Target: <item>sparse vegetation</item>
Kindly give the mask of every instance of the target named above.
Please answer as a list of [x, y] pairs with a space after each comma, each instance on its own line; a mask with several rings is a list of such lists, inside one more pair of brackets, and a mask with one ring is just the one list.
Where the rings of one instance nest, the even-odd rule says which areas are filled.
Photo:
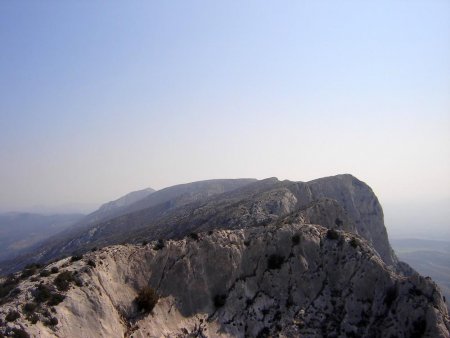
[[50, 317], [50, 318], [44, 321], [44, 325], [49, 326], [56, 326], [58, 323], [58, 319], [54, 317]]
[[74, 277], [72, 272], [68, 271], [64, 271], [60, 273], [57, 276], [54, 281], [54, 285], [56, 286], [59, 291], [66, 291], [69, 289], [71, 282], [75, 281], [74, 280]]
[[274, 254], [273, 254], [269, 256], [267, 264], [267, 267], [272, 270], [275, 269], [280, 269], [284, 261], [284, 257], [280, 255]]
[[52, 293], [51, 296], [51, 298], [49, 299], [47, 304], [51, 306], [55, 306], [62, 302], [65, 298], [65, 296], [61, 294], [57, 293]]
[[424, 319], [419, 319], [413, 322], [413, 330], [410, 337], [413, 338], [422, 338], [426, 330], [427, 322], [426, 324], [426, 319], [422, 318]]
[[326, 236], [329, 239], [334, 240], [338, 240], [339, 238], [340, 237], [338, 232], [334, 229], [328, 229]]
[[5, 297], [18, 285], [19, 281], [14, 275], [9, 275], [6, 279], [0, 286], [0, 299]]
[[35, 313], [31, 313], [27, 315], [26, 318], [31, 324], [36, 324], [39, 320], [39, 316]]
[[41, 269], [41, 265], [39, 264], [34, 263], [32, 264], [28, 264], [22, 271], [21, 277], [22, 279], [27, 278], [35, 274], [40, 267]]
[[350, 240], [350, 244], [353, 248], [357, 248], [359, 244], [358, 240], [354, 237]]
[[146, 246], [148, 243], [149, 242], [145, 240], [143, 241], [142, 242], [142, 246]]
[[87, 265], [88, 265], [94, 268], [96, 267], [96, 263], [91, 259], [89, 259], [87, 263]]
[[37, 287], [33, 292], [34, 298], [37, 303], [42, 303], [48, 301], [51, 297], [52, 293], [50, 287], [44, 284], [41, 284], [37, 286]]
[[52, 267], [50, 271], [52, 275], [53, 274], [58, 273], [59, 272], [59, 268], [57, 267]]
[[190, 238], [198, 241], [199, 239], [199, 238], [198, 234], [197, 234], [193, 232], [189, 234], [188, 237]]
[[225, 305], [227, 297], [227, 295], [223, 294], [219, 294], [214, 297], [214, 306], [217, 308], [219, 308]]
[[388, 307], [386, 308], [390, 308], [397, 297], [398, 295], [398, 289], [396, 285], [392, 285], [386, 292], [386, 294], [384, 300], [384, 304]]
[[12, 337], [15, 338], [30, 338], [30, 336], [27, 332], [20, 328], [13, 328], [12, 331]]
[[40, 276], [42, 277], [46, 277], [50, 276], [51, 272], [48, 270], [43, 270], [40, 272]]
[[71, 262], [75, 262], [80, 260], [84, 257], [81, 255], [76, 255], [72, 256], [70, 260]]
[[26, 303], [23, 307], [23, 311], [27, 313], [32, 313], [36, 310], [37, 306], [37, 304], [32, 302], [28, 302], [30, 303]]
[[343, 222], [340, 218], [336, 218], [335, 221], [336, 226], [340, 227], [343, 226]]
[[155, 290], [149, 286], [146, 286], [139, 291], [138, 295], [135, 299], [135, 302], [139, 311], [147, 313], [151, 312], [158, 301], [159, 298]]
[[154, 248], [154, 250], [160, 250], [164, 248], [165, 246], [164, 241], [161, 239], [159, 239], [155, 245]]
[[20, 318], [20, 314], [16, 311], [14, 310], [10, 310], [6, 316], [6, 318], [5, 316], [6, 321], [11, 322], [15, 321], [16, 319]]

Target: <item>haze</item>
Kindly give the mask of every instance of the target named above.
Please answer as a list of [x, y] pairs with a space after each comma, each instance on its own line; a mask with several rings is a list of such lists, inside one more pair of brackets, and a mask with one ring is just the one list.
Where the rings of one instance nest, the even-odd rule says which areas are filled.
[[205, 1], [137, 2], [107, 2], [3, 1], [0, 5], [0, 183], [0, 210], [31, 210], [37, 205], [51, 208], [78, 203], [92, 207], [134, 190], [150, 187], [157, 189], [175, 184], [212, 178], [269, 177], [303, 181], [340, 173], [351, 173], [371, 185], [384, 207], [388, 230], [408, 231], [412, 219], [416, 230], [424, 228], [448, 233], [448, 212], [450, 204], [450, 3], [446, 1], [370, 1], [209, 2]]

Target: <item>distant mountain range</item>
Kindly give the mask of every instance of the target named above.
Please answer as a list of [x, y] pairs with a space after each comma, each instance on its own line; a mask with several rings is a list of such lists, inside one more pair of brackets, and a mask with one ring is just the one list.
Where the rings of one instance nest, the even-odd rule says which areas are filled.
[[8, 259], [28, 250], [38, 243], [47, 238], [68, 228], [84, 217], [84, 215], [80, 214], [54, 215], [44, 215], [28, 213], [5, 213], [0, 215], [0, 260]]

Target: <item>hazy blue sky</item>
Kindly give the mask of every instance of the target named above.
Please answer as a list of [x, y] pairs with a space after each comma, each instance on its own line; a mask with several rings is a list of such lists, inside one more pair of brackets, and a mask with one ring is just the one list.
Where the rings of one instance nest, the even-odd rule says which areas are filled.
[[0, 6], [0, 210], [26, 209], [34, 205], [58, 205], [77, 202], [101, 203], [131, 191], [149, 186], [157, 189], [173, 184], [211, 178], [256, 177], [276, 176], [281, 179], [304, 180], [340, 173], [351, 173], [369, 183], [385, 205], [444, 202], [450, 204], [450, 1], [334, 1], [1, 1]]

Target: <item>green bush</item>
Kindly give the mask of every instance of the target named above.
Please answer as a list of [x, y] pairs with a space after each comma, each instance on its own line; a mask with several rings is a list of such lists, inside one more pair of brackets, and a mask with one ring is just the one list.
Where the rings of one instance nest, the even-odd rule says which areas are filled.
[[339, 239], [339, 233], [334, 229], [328, 229], [326, 236], [328, 239], [335, 240]]
[[384, 303], [389, 309], [398, 296], [398, 290], [396, 285], [393, 285], [393, 286], [387, 289], [386, 294], [384, 299]]
[[28, 302], [30, 303], [26, 303], [23, 307], [23, 311], [27, 313], [32, 313], [36, 310], [37, 306], [37, 304], [32, 302]]
[[350, 240], [350, 244], [353, 248], [357, 248], [359, 244], [357, 239], [354, 237]]
[[51, 272], [48, 270], [43, 270], [40, 272], [40, 276], [42, 277], [46, 277], [50, 276]]
[[156, 292], [152, 287], [146, 286], [139, 291], [138, 295], [135, 299], [135, 302], [139, 311], [147, 313], [151, 312], [158, 301], [158, 296]]
[[65, 296], [58, 293], [52, 293], [50, 298], [47, 303], [47, 304], [51, 306], [55, 306], [61, 303], [65, 298]]
[[42, 284], [41, 284], [37, 286], [37, 287], [33, 292], [34, 298], [37, 303], [41, 303], [45, 302], [50, 299], [51, 295], [51, 290], [49, 286]]
[[31, 324], [36, 324], [39, 320], [39, 316], [35, 313], [30, 313], [32, 314], [28, 314], [26, 317], [27, 320], [30, 321]]
[[269, 269], [280, 269], [284, 261], [284, 257], [280, 255], [275, 254], [271, 254], [268, 259], [267, 266]]
[[11, 336], [14, 338], [30, 338], [30, 336], [27, 332], [20, 328], [13, 328], [12, 331], [13, 335]]
[[343, 222], [340, 218], [336, 218], [335, 221], [336, 226], [340, 227], [343, 226]]
[[17, 311], [13, 310], [10, 310], [6, 316], [5, 319], [7, 320], [5, 321], [12, 322], [19, 318], [20, 316], [20, 315]]
[[198, 241], [199, 239], [199, 238], [198, 234], [191, 232], [193, 233], [191, 233], [187, 236], [190, 238]]
[[71, 262], [75, 262], [80, 260], [84, 257], [81, 255], [76, 255], [72, 256], [70, 260]]
[[214, 306], [217, 308], [219, 308], [225, 305], [227, 297], [227, 295], [223, 294], [219, 294], [214, 297]]
[[68, 271], [64, 271], [60, 273], [57, 276], [54, 281], [54, 285], [56, 286], [59, 291], [66, 291], [69, 289], [70, 285], [74, 280], [74, 278], [72, 272]]
[[9, 275], [6, 279], [1, 285], [0, 283], [0, 298], [6, 297], [18, 284], [19, 283], [19, 279], [18, 279], [13, 275]]
[[49, 326], [56, 326], [58, 323], [58, 319], [54, 317], [50, 317], [50, 318], [44, 321], [44, 325]]
[[160, 250], [164, 248], [165, 246], [164, 241], [161, 239], [160, 238], [156, 244], [155, 243], [154, 250]]
[[38, 264], [30, 264], [26, 266], [25, 267], [22, 271], [21, 277], [22, 279], [27, 278], [33, 275], [37, 272], [38, 268], [42, 267]]

